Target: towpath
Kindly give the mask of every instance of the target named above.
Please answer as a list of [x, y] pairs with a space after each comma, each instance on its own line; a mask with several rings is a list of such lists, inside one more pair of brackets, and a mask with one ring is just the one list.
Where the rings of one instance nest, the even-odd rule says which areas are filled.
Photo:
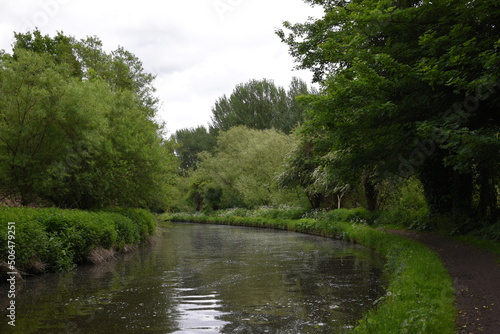
[[500, 334], [500, 269], [499, 256], [465, 243], [449, 238], [433, 234], [399, 230], [385, 230], [390, 233], [400, 235], [418, 241], [438, 253], [454, 281], [456, 305], [459, 312], [457, 322], [457, 334]]

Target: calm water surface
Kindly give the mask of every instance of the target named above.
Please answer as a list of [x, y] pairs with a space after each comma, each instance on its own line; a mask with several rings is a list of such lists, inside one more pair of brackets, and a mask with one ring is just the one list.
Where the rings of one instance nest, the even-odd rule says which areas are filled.
[[0, 286], [0, 304], [1, 308], [0, 333], [185, 333], [343, 333], [353, 326], [383, 293], [381, 277], [382, 261], [370, 251], [358, 246], [319, 237], [288, 232], [254, 228], [188, 224], [176, 224], [166, 230], [155, 244], [121, 257], [117, 260], [103, 265], [81, 267], [69, 273], [51, 274], [18, 283], [18, 293], [16, 297], [17, 317], [15, 329], [6, 325], [6, 286]]

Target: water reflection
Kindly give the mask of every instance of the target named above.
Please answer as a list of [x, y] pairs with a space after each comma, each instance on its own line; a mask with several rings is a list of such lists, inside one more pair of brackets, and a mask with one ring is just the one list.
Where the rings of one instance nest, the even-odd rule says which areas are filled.
[[200, 333], [205, 332], [214, 333], [218, 333], [220, 329], [229, 323], [220, 319], [227, 313], [221, 311], [223, 301], [217, 298], [219, 296], [215, 291], [211, 294], [194, 295], [197, 289], [179, 289], [178, 304], [177, 308], [179, 314], [178, 325], [181, 329], [173, 333]]
[[[177, 224], [165, 232], [156, 244], [104, 265], [81, 267], [70, 273], [52, 274], [26, 281], [18, 286], [16, 328], [10, 328], [4, 321], [0, 322], [0, 333], [227, 333], [324, 333], [341, 332], [352, 327], [382, 293], [380, 278], [382, 262], [366, 249], [337, 241], [306, 235], [270, 230], [208, 225]], [[0, 303], [6, 298], [6, 291], [4, 285], [0, 289]], [[6, 314], [3, 307], [1, 315], [4, 320]]]

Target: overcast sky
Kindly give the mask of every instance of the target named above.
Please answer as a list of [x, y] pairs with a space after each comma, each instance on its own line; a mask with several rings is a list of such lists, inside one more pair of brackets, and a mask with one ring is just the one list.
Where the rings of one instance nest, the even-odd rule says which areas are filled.
[[157, 94], [162, 103], [160, 117], [166, 122], [169, 134], [178, 129], [206, 125], [210, 121], [211, 109], [216, 99], [224, 94], [229, 95], [237, 84], [246, 82], [251, 79], [273, 79], [277, 85], [287, 87], [293, 76], [298, 76], [310, 83], [312, 77], [309, 71], [293, 71], [294, 60], [288, 53], [288, 48], [274, 33], [275, 29], [282, 27], [282, 21], [303, 22], [310, 16], [318, 17], [322, 11], [318, 8], [312, 8], [301, 0], [182, 0], [175, 1], [143, 0], [137, 1], [117, 0], [0, 0], [0, 48], [10, 53], [14, 31], [21, 32], [32, 31], [36, 26], [45, 34], [54, 35], [57, 30], [80, 39], [90, 36], [98, 36], [103, 42], [106, 50], [110, 51], [122, 46], [139, 57], [147, 72], [157, 75], [155, 86], [158, 90]]

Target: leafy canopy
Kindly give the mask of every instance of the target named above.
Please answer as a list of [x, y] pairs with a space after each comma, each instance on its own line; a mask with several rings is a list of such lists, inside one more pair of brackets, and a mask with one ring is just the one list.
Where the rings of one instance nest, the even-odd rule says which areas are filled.
[[499, 217], [499, 189], [493, 184], [498, 184], [500, 165], [500, 112], [499, 72], [500, 6], [497, 2], [482, 0], [399, 1], [387, 0], [380, 1], [306, 0], [309, 4], [322, 6], [326, 12], [323, 17], [298, 24], [284, 23], [285, 30], [278, 30], [277, 35], [288, 45], [300, 68], [313, 70], [315, 81], [322, 83], [323, 91], [317, 96], [311, 96], [305, 101], [309, 105], [302, 135], [312, 137], [317, 133], [321, 134], [314, 143], [320, 147], [330, 147], [328, 165], [330, 172], [348, 182], [367, 172], [375, 179], [416, 174], [421, 179], [432, 217], [447, 216], [458, 222], [476, 221], [493, 222]]
[[0, 75], [0, 194], [19, 199], [26, 205], [37, 199], [60, 207], [93, 208], [111, 206], [146, 207], [160, 210], [167, 208], [168, 192], [177, 171], [177, 163], [173, 151], [172, 143], [163, 139], [163, 125], [154, 122], [157, 105], [152, 84], [153, 76], [144, 72], [141, 63], [135, 56], [121, 48], [109, 54], [102, 51], [102, 43], [95, 37], [80, 41], [59, 32], [55, 37], [44, 36], [37, 29], [34, 33], [17, 34], [12, 55], [3, 53], [1, 60]]

